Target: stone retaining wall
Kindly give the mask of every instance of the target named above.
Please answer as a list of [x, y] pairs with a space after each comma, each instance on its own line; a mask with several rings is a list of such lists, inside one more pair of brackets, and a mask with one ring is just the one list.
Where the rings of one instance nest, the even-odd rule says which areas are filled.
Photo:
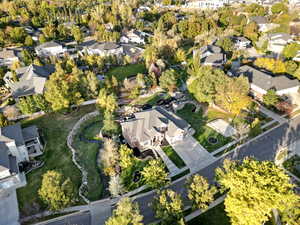
[[88, 175], [87, 171], [78, 163], [77, 153], [76, 149], [72, 147], [74, 137], [75, 137], [82, 124], [86, 121], [92, 118], [100, 115], [99, 111], [96, 111], [89, 113], [82, 117], [74, 126], [70, 132], [67, 138], [67, 144], [72, 153], [72, 161], [81, 172], [82, 176], [82, 180], [81, 184], [79, 188], [79, 196], [87, 203], [91, 202], [82, 194], [82, 193], [85, 187], [87, 187], [88, 181], [87, 177]]

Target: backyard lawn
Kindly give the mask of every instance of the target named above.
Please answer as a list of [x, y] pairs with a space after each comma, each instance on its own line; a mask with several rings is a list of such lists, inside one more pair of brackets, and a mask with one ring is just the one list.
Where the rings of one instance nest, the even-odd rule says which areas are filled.
[[[75, 194], [78, 196], [77, 190], [81, 182], [81, 173], [73, 163], [71, 159], [71, 152], [67, 146], [66, 139], [69, 132], [77, 121], [84, 115], [95, 110], [94, 104], [89, 106], [80, 107], [80, 109], [67, 115], [57, 114], [59, 113], [53, 113], [33, 119], [27, 120], [22, 122], [22, 126], [27, 127], [25, 126], [36, 125], [40, 130], [42, 136], [46, 143], [44, 150], [44, 154], [38, 159], [44, 161], [45, 165], [41, 168], [35, 170], [28, 174], [27, 175], [27, 185], [24, 187], [17, 190], [20, 211], [23, 216], [35, 214], [46, 208], [38, 197], [38, 190], [40, 187], [43, 174], [49, 170], [56, 170], [60, 172], [71, 179], [75, 187]], [[77, 197], [78, 201], [82, 200]]]
[[182, 168], [186, 166], [184, 162], [174, 150], [171, 146], [166, 146], [162, 147], [162, 149], [173, 163], [179, 168]]
[[[204, 116], [201, 110], [198, 112], [194, 112], [192, 111], [194, 107], [192, 104], [188, 104], [182, 109], [177, 111], [177, 113], [180, 117], [188, 122], [195, 130], [195, 132], [194, 137], [198, 140], [200, 144], [210, 152], [211, 152], [219, 148], [232, 141], [234, 139], [230, 138], [227, 138], [223, 136], [214, 130], [210, 128], [205, 125], [207, 123], [208, 119], [208, 118]], [[215, 144], [209, 143], [208, 138], [211, 138], [209, 137], [213, 137], [217, 139], [219, 141]]]
[[113, 68], [107, 72], [107, 75], [110, 76], [114, 75], [119, 81], [123, 81], [126, 78], [135, 75], [139, 73], [145, 73], [147, 72], [146, 68], [144, 64], [128, 64], [130, 65], [115, 67]]
[[85, 194], [88, 199], [92, 201], [99, 200], [100, 198], [107, 197], [107, 187], [106, 183], [107, 179], [103, 174], [100, 174], [99, 168], [97, 164], [97, 158], [100, 147], [101, 147], [99, 143], [92, 143], [96, 141], [100, 141], [98, 135], [102, 126], [102, 122], [99, 117], [95, 117], [83, 123], [81, 127], [78, 131], [73, 143], [73, 147], [77, 150], [79, 162], [86, 169], [88, 173], [88, 189]]
[[230, 220], [226, 213], [224, 209], [224, 203], [220, 204], [211, 209], [192, 220], [187, 223], [189, 225], [231, 225]]
[[163, 92], [157, 92], [159, 93], [154, 93], [153, 95], [146, 97], [141, 97], [136, 99], [129, 104], [134, 105], [143, 105], [147, 104], [154, 105], [160, 100], [162, 99], [166, 99], [170, 98], [170, 95]]

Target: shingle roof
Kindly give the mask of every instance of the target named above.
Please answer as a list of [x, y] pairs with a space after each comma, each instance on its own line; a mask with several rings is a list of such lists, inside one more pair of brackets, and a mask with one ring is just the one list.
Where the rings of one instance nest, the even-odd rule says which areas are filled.
[[155, 136], [161, 132], [157, 129], [163, 126], [167, 127], [167, 136], [175, 136], [178, 130], [182, 130], [189, 127], [189, 124], [183, 120], [173, 113], [168, 111], [161, 107], [155, 107], [155, 108], [136, 113], [135, 114], [135, 119], [131, 121], [121, 123], [123, 130], [126, 130], [128, 136], [135, 138], [140, 141], [145, 141], [151, 139]]
[[268, 34], [268, 37], [271, 41], [282, 40], [288, 41], [292, 39], [291, 35], [286, 33], [270, 33], [272, 34]]
[[[19, 76], [19, 80], [18, 82], [10, 83], [9, 86], [11, 89], [13, 97], [17, 97], [35, 94], [42, 94], [44, 89], [45, 83], [47, 79], [50, 75], [52, 73], [56, 70], [55, 69], [53, 65], [41, 66], [34, 65], [30, 65], [30, 66], [17, 69], [16, 71], [18, 78]], [[11, 72], [9, 72], [4, 76], [8, 77], [12, 76]]]
[[49, 41], [51, 42], [46, 42], [36, 47], [38, 49], [46, 48], [57, 47], [61, 46], [62, 45], [55, 41]]
[[267, 24], [268, 23], [268, 19], [266, 17], [262, 16], [253, 16], [255, 17], [251, 17], [250, 20], [252, 22], [256, 22], [258, 24]]
[[8, 155], [9, 151], [6, 145], [2, 142], [0, 142], [0, 172], [7, 170], [10, 168], [9, 160], [9, 156]]
[[267, 91], [268, 90], [274, 88], [278, 91], [290, 88], [296, 87], [300, 85], [300, 82], [296, 79], [291, 79], [284, 75], [277, 75], [273, 76], [269, 74], [265, 73], [247, 65], [243, 65], [245, 66], [240, 67], [238, 73], [240, 75], [242, 74], [248, 77], [250, 83], [252, 83], [257, 86]]
[[39, 137], [38, 128], [35, 126], [29, 126], [31, 127], [23, 128], [22, 130], [22, 134], [25, 141], [33, 139]]
[[13, 142], [15, 142], [16, 146], [21, 146], [25, 144], [24, 141], [23, 135], [22, 134], [22, 130], [19, 122], [16, 124], [0, 128], [0, 142], [8, 143]]
[[101, 50], [109, 50], [116, 49], [120, 47], [121, 46], [117, 44], [112, 42], [107, 42], [103, 43], [95, 43], [90, 46], [89, 47], [89, 48]]

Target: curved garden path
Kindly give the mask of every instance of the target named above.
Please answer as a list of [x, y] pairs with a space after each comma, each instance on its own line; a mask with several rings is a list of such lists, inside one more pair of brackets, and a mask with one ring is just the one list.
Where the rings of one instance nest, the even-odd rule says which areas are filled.
[[88, 183], [88, 179], [87, 178], [88, 174], [84, 167], [79, 164], [77, 157], [77, 152], [75, 148], [73, 148], [72, 143], [73, 145], [73, 140], [78, 130], [81, 126], [81, 124], [88, 120], [92, 118], [100, 115], [99, 111], [96, 111], [89, 113], [84, 116], [74, 125], [72, 129], [69, 133], [67, 139], [67, 145], [71, 151], [72, 153], [72, 161], [81, 172], [82, 176], [82, 180], [81, 184], [79, 188], [79, 195], [87, 204], [91, 202], [83, 195], [83, 191], [85, 187], [86, 187]]

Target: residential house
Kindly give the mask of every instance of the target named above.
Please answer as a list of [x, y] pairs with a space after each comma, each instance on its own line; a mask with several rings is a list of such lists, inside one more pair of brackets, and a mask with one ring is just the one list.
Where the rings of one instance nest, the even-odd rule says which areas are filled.
[[214, 45], [207, 45], [199, 49], [193, 51], [193, 53], [194, 57], [198, 56], [200, 59], [201, 64], [206, 65], [212, 66], [219, 67], [223, 66], [226, 62], [227, 61], [226, 56], [226, 54], [221, 51], [223, 50], [219, 47]]
[[141, 151], [153, 148], [153, 147], [161, 145], [164, 139], [171, 143], [182, 140], [186, 135], [190, 134], [194, 131], [189, 124], [185, 121], [173, 113], [161, 107], [156, 107], [151, 109], [140, 112], [134, 113], [134, 118], [130, 120], [121, 123], [122, 131], [124, 137], [129, 145], [133, 148], [139, 148]]
[[201, 9], [205, 10], [208, 9], [215, 10], [229, 4], [229, 0], [194, 0], [190, 0], [186, 2], [186, 3], [183, 7], [191, 9]]
[[22, 166], [24, 162], [28, 162], [29, 158], [37, 156], [42, 154], [42, 147], [39, 136], [37, 127], [33, 126], [22, 129], [19, 123], [1, 128], [0, 129], [0, 225], [19, 225], [19, 218], [18, 203], [16, 195], [16, 189], [26, 185], [26, 178]]
[[5, 48], [1, 51], [0, 52], [0, 66], [11, 66], [15, 61], [19, 61], [19, 58], [18, 57], [15, 49], [9, 49]]
[[293, 41], [292, 37], [289, 34], [285, 33], [270, 33], [272, 34], [268, 34], [267, 39], [268, 37], [268, 50], [275, 53], [280, 54], [283, 50], [285, 46]]
[[248, 39], [242, 36], [234, 36], [230, 37], [230, 38], [234, 44], [235, 48], [238, 49], [242, 50], [250, 47], [251, 45], [251, 41]]
[[55, 71], [55, 69], [53, 65], [40, 66], [35, 65], [31, 65], [26, 67], [22, 67], [18, 69], [14, 72], [16, 72], [17, 81], [14, 80], [14, 77], [12, 72], [7, 72], [4, 77], [5, 84], [11, 91], [13, 97], [16, 98], [24, 96], [32, 95], [37, 94], [43, 94], [44, 89], [46, 81], [50, 75], [51, 74]]
[[229, 3], [230, 4], [252, 4], [254, 3], [259, 4], [263, 6], [271, 6], [276, 3], [282, 1], [280, 0], [230, 0]]
[[132, 61], [130, 62], [134, 63], [137, 63], [140, 59], [144, 51], [144, 49], [140, 48], [130, 44], [124, 44], [122, 45], [123, 49], [123, 54], [124, 56], [128, 56]]
[[119, 44], [112, 42], [106, 42], [102, 43], [98, 42], [92, 42], [94, 41], [90, 42], [86, 45], [85, 44], [82, 52], [91, 55], [108, 56], [121, 56], [123, 53], [123, 46], [122, 46]]
[[135, 30], [131, 30], [127, 32], [120, 38], [120, 42], [125, 43], [132, 43], [141, 44], [145, 44], [147, 36], [150, 36], [147, 33]]
[[289, 4], [290, 8], [300, 7], [300, 0], [289, 0]]
[[298, 51], [297, 54], [293, 59], [294, 61], [299, 62], [300, 62], [300, 51]]
[[66, 49], [59, 43], [55, 41], [49, 41], [51, 42], [47, 42], [40, 45], [35, 48], [35, 51], [38, 56], [46, 57], [53, 56], [57, 56], [62, 54], [66, 52]]
[[300, 86], [300, 82], [296, 79], [291, 79], [287, 76], [283, 75], [274, 75], [259, 70], [247, 65], [243, 65], [245, 66], [240, 67], [238, 71], [234, 74], [238, 76], [242, 75], [246, 76], [249, 80], [251, 91], [252, 94], [259, 99], [262, 99], [263, 95], [265, 95], [266, 94], [268, 90], [273, 89], [276, 91], [276, 94], [281, 96], [284, 95], [290, 96], [298, 92]]
[[258, 25], [260, 33], [261, 32], [266, 32], [271, 30], [279, 26], [278, 24], [270, 23], [266, 17], [262, 16], [253, 16], [255, 17], [251, 17], [248, 22], [254, 22]]

